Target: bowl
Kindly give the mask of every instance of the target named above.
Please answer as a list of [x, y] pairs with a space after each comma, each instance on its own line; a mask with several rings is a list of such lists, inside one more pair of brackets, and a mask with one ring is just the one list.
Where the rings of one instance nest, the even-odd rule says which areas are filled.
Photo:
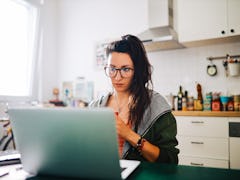
[[229, 101], [230, 97], [228, 96], [220, 96], [220, 98], [221, 102], [225, 104]]

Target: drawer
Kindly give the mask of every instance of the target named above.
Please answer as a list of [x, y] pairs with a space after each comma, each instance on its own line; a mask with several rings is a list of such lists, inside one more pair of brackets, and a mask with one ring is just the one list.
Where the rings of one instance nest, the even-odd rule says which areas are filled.
[[203, 158], [187, 156], [180, 156], [179, 154], [179, 164], [184, 165], [194, 166], [207, 167], [224, 168], [229, 168], [229, 161], [227, 160], [214, 159], [208, 158]]
[[180, 153], [181, 155], [194, 156], [209, 158], [218, 159], [229, 160], [229, 148], [228, 144], [229, 144], [228, 138], [213, 138], [197, 137], [193, 137], [177, 136], [177, 138], [179, 142], [178, 148], [180, 149]]
[[177, 131], [178, 135], [194, 136], [211, 137], [220, 137], [227, 138], [229, 130], [228, 129], [228, 118], [222, 117], [178, 117], [180, 116], [176, 117], [177, 125]]
[[240, 147], [240, 137], [231, 137], [230, 140], [230, 168], [232, 169], [236, 169], [240, 170], [240, 151], [239, 153]]

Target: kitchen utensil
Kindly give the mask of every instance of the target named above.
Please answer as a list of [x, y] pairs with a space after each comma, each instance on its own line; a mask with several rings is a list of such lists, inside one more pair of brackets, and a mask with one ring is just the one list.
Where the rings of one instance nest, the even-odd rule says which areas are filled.
[[240, 75], [240, 62], [237, 61], [239, 60], [235, 60], [235, 61], [228, 62], [229, 75], [232, 76], [236, 76]]

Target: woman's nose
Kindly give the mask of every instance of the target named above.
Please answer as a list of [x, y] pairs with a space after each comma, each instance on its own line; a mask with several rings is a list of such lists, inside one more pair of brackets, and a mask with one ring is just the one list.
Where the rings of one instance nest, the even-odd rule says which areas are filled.
[[122, 76], [120, 71], [117, 71], [115, 77], [116, 80], [122, 79]]

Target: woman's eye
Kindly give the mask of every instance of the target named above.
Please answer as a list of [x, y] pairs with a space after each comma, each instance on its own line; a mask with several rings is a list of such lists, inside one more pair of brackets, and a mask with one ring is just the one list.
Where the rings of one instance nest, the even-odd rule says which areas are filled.
[[122, 70], [125, 72], [127, 72], [131, 69], [129, 68], [124, 68]]
[[112, 67], [113, 68], [110, 68], [111, 73], [112, 72], [115, 72], [116, 70], [116, 69]]

